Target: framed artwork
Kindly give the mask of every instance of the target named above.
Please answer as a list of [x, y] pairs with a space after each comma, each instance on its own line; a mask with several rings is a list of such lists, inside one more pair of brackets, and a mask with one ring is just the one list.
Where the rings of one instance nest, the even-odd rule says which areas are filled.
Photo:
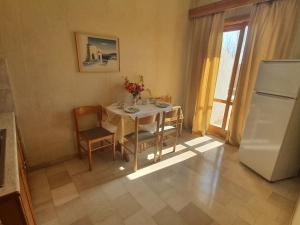
[[113, 37], [83, 33], [76, 32], [75, 34], [77, 50], [79, 70], [81, 72], [116, 72], [120, 71], [119, 45], [118, 37]]

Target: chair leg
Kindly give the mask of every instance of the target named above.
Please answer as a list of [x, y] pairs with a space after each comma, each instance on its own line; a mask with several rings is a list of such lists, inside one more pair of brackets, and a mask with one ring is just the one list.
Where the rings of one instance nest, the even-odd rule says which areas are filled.
[[164, 136], [162, 134], [160, 138], [161, 138], [160, 144], [159, 155], [159, 159], [160, 161], [162, 157], [162, 153], [163, 145], [164, 145], [163, 140]]
[[137, 163], [137, 157], [138, 151], [138, 147], [136, 144], [135, 148], [134, 157], [134, 171], [137, 171], [138, 166]]
[[113, 156], [113, 160], [115, 160], [115, 149], [116, 151], [115, 146], [115, 135], [113, 135], [112, 138], [112, 146]]
[[176, 134], [174, 143], [173, 148], [173, 152], [177, 151], [176, 150], [177, 141], [179, 133], [179, 129], [177, 127], [176, 132]]
[[180, 125], [179, 135], [181, 138], [182, 135], [183, 123], [182, 119]]
[[123, 143], [120, 144], [121, 150], [121, 159], [124, 160], [124, 148]]
[[159, 143], [159, 136], [158, 136], [155, 141], [155, 143], [154, 150], [155, 148], [154, 153], [154, 164], [157, 160], [158, 147]]
[[91, 144], [92, 143], [88, 142], [88, 154], [89, 168], [90, 172], [92, 169], [92, 153]]
[[81, 160], [82, 158], [82, 154], [80, 145], [80, 141], [78, 139], [77, 141], [77, 145], [78, 155]]

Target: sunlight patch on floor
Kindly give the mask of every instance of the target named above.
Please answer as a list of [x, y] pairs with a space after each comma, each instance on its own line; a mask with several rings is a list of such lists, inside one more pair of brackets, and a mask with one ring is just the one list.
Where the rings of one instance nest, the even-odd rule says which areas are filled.
[[131, 180], [133, 180], [139, 178], [165, 168], [181, 162], [193, 157], [197, 155], [197, 154], [191, 151], [188, 151], [173, 157], [156, 163], [147, 167], [141, 169], [131, 174], [127, 175], [127, 178]]
[[211, 142], [202, 146], [195, 148], [195, 150], [201, 153], [208, 151], [221, 146], [225, 144], [224, 143], [219, 141], [214, 141], [212, 142]]
[[[166, 131], [171, 130], [176, 128], [176, 127], [168, 125], [164, 126], [164, 131]], [[161, 127], [160, 130], [161, 132]]]
[[198, 144], [200, 144], [207, 141], [212, 140], [212, 138], [207, 136], [205, 136], [201, 137], [195, 138], [189, 141], [185, 142], [186, 145], [190, 146], [194, 146]]
[[[169, 154], [167, 153], [172, 153], [173, 151], [173, 147], [170, 147], [162, 150], [162, 155]], [[182, 150], [187, 148], [186, 146], [179, 144], [177, 146], [176, 144], [176, 149], [175, 153]], [[152, 160], [154, 158], [154, 154], [152, 153], [148, 155], [147, 154], [147, 159], [150, 160]]]
[[125, 168], [122, 166], [120, 166], [119, 169], [121, 171], [123, 171]]

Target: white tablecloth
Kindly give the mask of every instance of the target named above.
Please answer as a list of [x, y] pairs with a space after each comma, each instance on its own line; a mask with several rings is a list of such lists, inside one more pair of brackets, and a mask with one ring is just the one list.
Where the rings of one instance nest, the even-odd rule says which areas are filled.
[[160, 108], [156, 106], [154, 104], [138, 105], [134, 106], [140, 110], [140, 111], [136, 113], [132, 114], [126, 113], [123, 109], [119, 109], [117, 104], [113, 104], [107, 107], [106, 106], [107, 111], [115, 114], [121, 116], [128, 116], [134, 119], [134, 118], [139, 117], [139, 118], [156, 114], [157, 113], [168, 112], [172, 110], [172, 105], [167, 106], [169, 107], [164, 108]]
[[134, 106], [138, 108], [139, 108], [140, 111], [136, 113], [132, 114], [126, 113], [123, 109], [119, 109], [117, 104], [113, 104], [111, 105], [106, 107], [106, 110], [108, 114], [107, 122], [113, 125], [116, 138], [119, 142], [123, 142], [123, 137], [128, 134], [134, 132], [134, 119], [137, 117], [141, 118], [142, 117], [153, 115], [158, 113], [167, 112], [172, 110], [172, 105], [167, 106], [169, 107], [163, 108], [159, 108], [153, 104], [139, 105]]

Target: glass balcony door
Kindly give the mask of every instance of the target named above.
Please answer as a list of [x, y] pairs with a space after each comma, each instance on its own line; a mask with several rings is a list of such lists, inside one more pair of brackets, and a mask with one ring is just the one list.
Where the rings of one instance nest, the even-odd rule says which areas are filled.
[[210, 122], [209, 132], [220, 136], [225, 137], [228, 129], [228, 125], [231, 113], [232, 105], [234, 100], [235, 94], [239, 73], [241, 63], [246, 39], [247, 31], [247, 27], [245, 23], [239, 25], [231, 27], [225, 28], [223, 35], [221, 54], [219, 69], [217, 79], [216, 87], [214, 97]]

